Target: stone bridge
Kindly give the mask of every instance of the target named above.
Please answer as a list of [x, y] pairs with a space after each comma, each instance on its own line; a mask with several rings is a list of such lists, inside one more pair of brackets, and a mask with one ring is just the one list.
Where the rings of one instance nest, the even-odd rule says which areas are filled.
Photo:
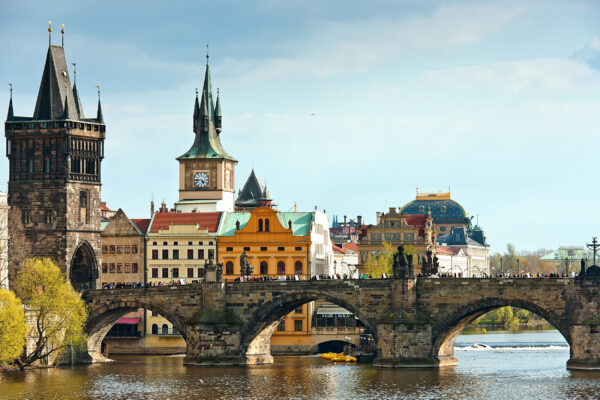
[[166, 318], [181, 332], [187, 344], [186, 364], [209, 365], [247, 365], [273, 362], [270, 353], [270, 337], [280, 319], [301, 305], [314, 300], [322, 300], [341, 306], [355, 314], [372, 333], [377, 345], [377, 356], [373, 365], [385, 367], [435, 367], [455, 364], [454, 341], [466, 324], [490, 310], [505, 306], [513, 306], [531, 311], [544, 318], [559, 330], [571, 347], [567, 369], [600, 369], [600, 301], [599, 280], [550, 279], [487, 279], [419, 278], [414, 280], [377, 279], [373, 280], [344, 280], [205, 283], [188, 285], [110, 290], [92, 290], [82, 293], [89, 306], [88, 333], [88, 351], [94, 360], [100, 359], [101, 342], [112, 325], [126, 313], [143, 307]]

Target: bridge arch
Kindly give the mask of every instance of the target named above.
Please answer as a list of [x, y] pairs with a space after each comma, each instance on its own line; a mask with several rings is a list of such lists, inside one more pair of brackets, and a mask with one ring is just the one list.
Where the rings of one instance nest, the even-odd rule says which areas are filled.
[[265, 341], [268, 341], [278, 322], [296, 308], [312, 301], [325, 301], [342, 307], [356, 316], [372, 334], [376, 340], [375, 336], [377, 332], [375, 323], [366, 317], [366, 316], [358, 306], [341, 298], [331, 295], [325, 292], [311, 291], [306, 291], [293, 291], [287, 292], [275, 297], [268, 302], [261, 304], [251, 317], [241, 332], [241, 349], [244, 354], [249, 353], [258, 348], [263, 348], [266, 346]]
[[526, 310], [534, 313], [543, 318], [560, 332], [571, 347], [571, 343], [568, 324], [561, 317], [551, 310], [530, 301], [517, 299], [493, 298], [488, 298], [462, 306], [456, 311], [439, 320], [433, 331], [434, 338], [433, 343], [432, 356], [441, 360], [454, 358], [454, 341], [460, 334], [467, 324], [488, 312], [498, 308], [509, 306]]
[[186, 326], [185, 321], [180, 317], [174, 315], [160, 306], [151, 302], [137, 301], [112, 301], [90, 309], [88, 320], [86, 324], [86, 332], [88, 335], [88, 351], [93, 358], [100, 357], [101, 344], [108, 332], [118, 320], [128, 313], [144, 308], [154, 313], [159, 314], [170, 322], [179, 332], [187, 343]]

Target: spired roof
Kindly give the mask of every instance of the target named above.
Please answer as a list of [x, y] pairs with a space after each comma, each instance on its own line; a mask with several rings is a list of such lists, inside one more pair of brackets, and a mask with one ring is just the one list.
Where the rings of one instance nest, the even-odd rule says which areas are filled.
[[195, 140], [189, 150], [184, 154], [178, 157], [177, 160], [192, 159], [226, 159], [237, 163], [237, 160], [228, 154], [223, 147], [220, 141], [220, 135], [217, 131], [215, 109], [213, 101], [211, 80], [209, 66], [207, 62], [204, 82], [199, 109], [194, 106], [194, 115], [198, 116], [194, 123]]
[[[33, 117], [34, 120], [58, 120], [62, 119], [79, 120], [78, 109], [71, 86], [64, 48], [60, 46], [50, 45], [48, 51]], [[69, 110], [65, 119], [65, 107]]]
[[157, 233], [161, 230], [167, 230], [170, 225], [191, 225], [195, 224], [200, 229], [206, 229], [212, 233], [217, 232], [222, 213], [220, 212], [192, 213], [161, 213], [157, 212], [154, 215], [149, 228], [146, 232], [151, 233]]
[[260, 182], [253, 169], [250, 175], [239, 194], [235, 202], [236, 207], [257, 207], [264, 201], [271, 201], [267, 188]]

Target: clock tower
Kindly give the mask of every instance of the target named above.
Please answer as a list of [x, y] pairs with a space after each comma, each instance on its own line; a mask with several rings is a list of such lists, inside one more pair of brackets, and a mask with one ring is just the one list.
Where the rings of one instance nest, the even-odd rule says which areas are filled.
[[175, 204], [176, 212], [209, 212], [234, 211], [234, 167], [237, 161], [226, 152], [221, 143], [222, 119], [220, 97], [217, 92], [216, 106], [213, 101], [210, 73], [207, 54], [207, 60], [205, 76], [200, 103], [197, 92], [194, 106], [193, 125], [195, 136], [195, 141], [186, 153], [177, 158], [180, 164], [179, 173], [179, 201]]

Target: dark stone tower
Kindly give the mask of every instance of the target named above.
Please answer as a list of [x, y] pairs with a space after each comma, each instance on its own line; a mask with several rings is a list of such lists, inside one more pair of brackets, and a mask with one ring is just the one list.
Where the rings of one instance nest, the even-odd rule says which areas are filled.
[[105, 127], [99, 98], [97, 118], [85, 118], [75, 83], [71, 85], [63, 46], [49, 45], [33, 118], [14, 116], [12, 105], [12, 93], [7, 119], [5, 124], [6, 152], [9, 164], [8, 203], [10, 207], [9, 224], [11, 239], [9, 246], [9, 270], [12, 274], [23, 257], [47, 257], [53, 259], [66, 274], [77, 290], [95, 287], [100, 259], [100, 227], [101, 163], [104, 151]]

